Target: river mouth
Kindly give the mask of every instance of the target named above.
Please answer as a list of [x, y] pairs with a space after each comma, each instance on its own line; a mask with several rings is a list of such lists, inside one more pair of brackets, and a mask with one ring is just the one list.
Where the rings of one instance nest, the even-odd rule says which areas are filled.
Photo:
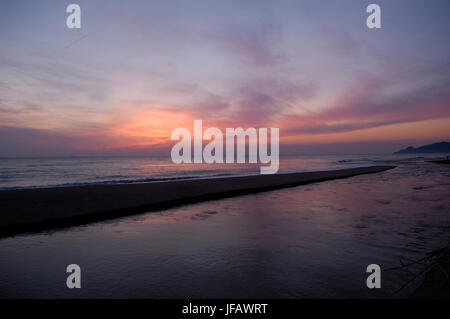
[[[415, 268], [383, 274], [382, 289], [368, 289], [366, 285], [366, 266], [376, 263], [383, 269], [400, 265], [400, 261], [420, 259], [429, 252], [447, 244], [450, 223], [449, 174], [447, 167], [419, 161], [396, 162], [396, 169], [378, 173], [249, 195], [194, 204], [160, 211], [34, 234], [24, 234], [0, 240], [0, 296], [10, 298], [405, 298], [420, 284], [420, 280], [398, 292], [399, 288], [415, 274]], [[66, 266], [74, 263], [80, 265], [82, 274], [82, 289], [68, 289], [66, 285]]]

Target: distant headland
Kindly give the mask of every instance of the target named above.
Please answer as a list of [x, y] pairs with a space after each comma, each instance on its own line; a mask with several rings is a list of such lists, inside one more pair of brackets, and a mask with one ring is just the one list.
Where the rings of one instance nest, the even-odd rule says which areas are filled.
[[436, 143], [422, 146], [417, 148], [410, 146], [404, 149], [394, 153], [395, 154], [406, 154], [427, 153], [450, 153], [450, 143], [448, 142], [440, 142]]

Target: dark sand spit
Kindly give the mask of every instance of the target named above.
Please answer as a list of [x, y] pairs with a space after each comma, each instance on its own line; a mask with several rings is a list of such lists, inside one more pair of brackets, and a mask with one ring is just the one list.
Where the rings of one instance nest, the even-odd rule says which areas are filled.
[[349, 177], [357, 175], [381, 172], [396, 166], [371, 166], [327, 171], [244, 176], [221, 178], [211, 178], [131, 184], [103, 185], [94, 185], [70, 187], [27, 189], [0, 191], [0, 235], [9, 235], [17, 232], [39, 230], [43, 228], [76, 225], [98, 220], [150, 211], [191, 203], [289, 187], [310, 183]]
[[448, 160], [435, 160], [429, 161], [430, 163], [445, 164], [450, 164], [450, 160], [446, 159]]

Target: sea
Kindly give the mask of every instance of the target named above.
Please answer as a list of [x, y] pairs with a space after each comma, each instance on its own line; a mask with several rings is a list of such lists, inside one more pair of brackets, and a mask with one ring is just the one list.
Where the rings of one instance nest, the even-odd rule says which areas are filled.
[[[396, 165], [395, 169], [382, 172], [199, 203], [75, 226], [0, 237], [0, 297], [5, 298], [407, 298], [420, 284], [427, 261], [414, 263], [448, 244], [450, 231], [450, 169], [448, 165], [432, 163], [428, 160], [442, 158], [445, 154], [403, 155], [380, 154], [376, 155], [295, 156], [280, 158], [280, 172], [316, 171], [375, 165]], [[51, 158], [0, 158], [0, 191], [28, 188], [63, 187], [78, 185], [143, 183], [169, 180], [259, 174], [260, 164], [173, 164], [170, 159], [159, 157], [55, 157]], [[72, 263], [81, 267], [81, 289], [70, 289], [66, 286], [67, 268]], [[381, 288], [369, 289], [366, 283], [368, 276], [367, 267], [373, 263], [381, 267]]]

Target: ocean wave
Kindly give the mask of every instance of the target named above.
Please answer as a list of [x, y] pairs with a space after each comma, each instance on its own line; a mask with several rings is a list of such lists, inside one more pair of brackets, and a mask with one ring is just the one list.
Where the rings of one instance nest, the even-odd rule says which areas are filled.
[[358, 160], [350, 159], [342, 159], [344, 160], [339, 160], [335, 162], [337, 163], [351, 163], [356, 161]]
[[[259, 175], [254, 173], [246, 174], [240, 174], [220, 173], [222, 174], [206, 175], [199, 175], [179, 176], [156, 178], [128, 179], [118, 179], [90, 182], [82, 182], [66, 183], [42, 185], [22, 186], [12, 186], [0, 187], [0, 191], [12, 190], [29, 189], [54, 188], [65, 187], [90, 186], [91, 185], [105, 185], [128, 184], [160, 182], [181, 180], [200, 179], [209, 179], [233, 177], [237, 177]], [[374, 164], [370, 164], [359, 164], [349, 165], [342, 167], [335, 167], [323, 168], [315, 170], [310, 170], [306, 169], [302, 170], [292, 170], [276, 173], [279, 174], [287, 174], [307, 172], [325, 171], [346, 169], [375, 166]]]
[[180, 176], [172, 177], [154, 178], [132, 179], [109, 180], [94, 182], [65, 183], [57, 184], [42, 185], [22, 186], [0, 187], [0, 191], [9, 190], [27, 189], [46, 188], [69, 187], [81, 186], [98, 185], [103, 185], [126, 184], [145, 183], [156, 182], [169, 181], [184, 180], [204, 178], [212, 178], [232, 176], [237, 176], [232, 174], [217, 174], [213, 175], [200, 176], [202, 175], [194, 176]]

